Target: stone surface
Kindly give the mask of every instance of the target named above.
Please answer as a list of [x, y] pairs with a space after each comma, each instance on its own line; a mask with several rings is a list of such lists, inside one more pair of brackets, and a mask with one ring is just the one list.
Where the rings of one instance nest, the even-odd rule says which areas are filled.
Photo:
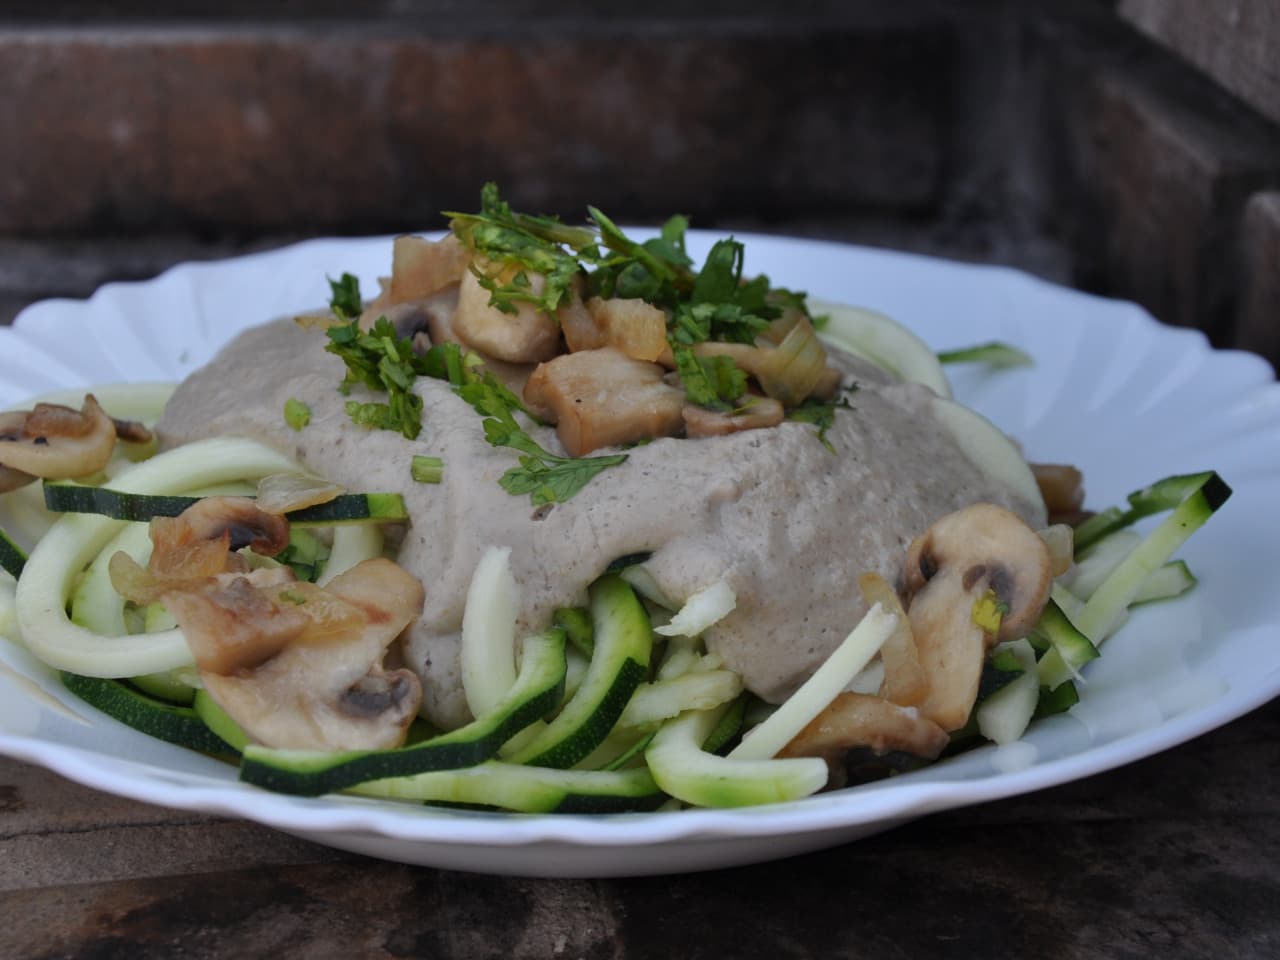
[[1280, 6], [1272, 0], [1218, 0], [1206, 3], [1202, 0], [1120, 0], [1118, 13], [1146, 33], [1203, 69], [1219, 83], [1273, 121], [1280, 123], [1280, 56]]
[[1280, 132], [1199, 75], [1112, 24], [1047, 17], [1034, 24], [1029, 48], [1053, 62], [1041, 74], [1042, 87], [1031, 94], [1041, 104], [1043, 136], [1052, 183], [1046, 227], [1064, 239], [1076, 260], [1076, 282], [1090, 289], [1139, 301], [1165, 322], [1204, 329], [1218, 345], [1230, 344], [1239, 294], [1236, 238], [1245, 202], [1255, 190], [1280, 182]]
[[476, 36], [293, 30], [16, 30], [0, 35], [0, 87], [24, 91], [0, 116], [0, 234], [30, 237], [192, 229], [203, 233], [271, 230], [376, 232], [435, 224], [438, 210], [474, 208], [480, 182], [495, 178], [521, 206], [579, 216], [586, 201], [633, 215], [748, 213], [771, 218], [881, 209], [916, 210], [936, 206], [943, 170], [942, 127], [950, 62], [943, 26], [895, 30], [658, 29], [637, 34], [600, 24], [593, 32]]
[[1280, 190], [1255, 194], [1248, 202], [1241, 225], [1240, 244], [1242, 270], [1239, 318], [1234, 342], [1239, 347], [1257, 352], [1268, 358], [1274, 366], [1280, 367]]

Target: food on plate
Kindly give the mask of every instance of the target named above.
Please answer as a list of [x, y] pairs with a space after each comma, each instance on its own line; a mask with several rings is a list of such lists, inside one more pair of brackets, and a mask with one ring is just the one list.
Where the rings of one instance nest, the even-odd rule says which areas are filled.
[[[397, 237], [382, 290], [368, 302], [351, 274], [332, 281], [330, 310], [249, 328], [176, 389], [151, 420], [162, 451], [133, 465], [122, 449], [149, 442], [146, 431], [115, 425], [91, 395], [80, 411], [43, 405], [0, 422], [0, 469], [25, 490], [40, 475], [48, 509], [62, 514], [30, 553], [0, 537], [0, 558], [19, 580], [9, 601], [18, 636], [84, 699], [146, 731], [208, 750], [211, 731], [252, 783], [304, 795], [336, 791], [523, 810], [609, 810], [654, 807], [672, 797], [689, 804], [735, 805], [783, 800], [932, 761], [977, 739], [1016, 740], [1033, 717], [1069, 708], [1076, 676], [1136, 599], [1175, 595], [1194, 582], [1169, 556], [1230, 492], [1214, 473], [1171, 478], [1132, 498], [1131, 507], [1084, 518], [1081, 474], [1070, 466], [1032, 467], [992, 424], [952, 400], [938, 358], [907, 330], [873, 311], [818, 303], [745, 272], [742, 244], [717, 240], [699, 267], [687, 253], [682, 217], [639, 243], [593, 208], [590, 229], [513, 212], [490, 185], [478, 214], [455, 214], [444, 238]], [[1130, 525], [1164, 509], [1178, 519], [1142, 537]], [[1009, 352], [988, 347], [948, 359], [1008, 364]], [[1060, 518], [1079, 523], [1099, 561], [1083, 554]], [[52, 468], [30, 457], [41, 446], [71, 451]]]

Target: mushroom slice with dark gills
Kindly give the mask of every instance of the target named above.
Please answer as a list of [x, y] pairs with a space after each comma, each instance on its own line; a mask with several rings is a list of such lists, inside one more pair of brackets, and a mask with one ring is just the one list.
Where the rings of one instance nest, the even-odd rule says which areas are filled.
[[[286, 628], [291, 634], [278, 653], [258, 664], [223, 672], [207, 668], [196, 653], [205, 690], [257, 742], [277, 748], [330, 750], [391, 748], [401, 744], [421, 702], [421, 683], [411, 670], [384, 668], [388, 648], [420, 614], [425, 596], [420, 582], [390, 560], [376, 559], [363, 562], [330, 582], [324, 590], [302, 582], [263, 589], [250, 587], [242, 577], [227, 588], [204, 589], [164, 598], [167, 605], [195, 651], [207, 646], [216, 647], [228, 616], [270, 629]], [[295, 621], [302, 627], [292, 634]]]
[[[980, 503], [942, 517], [910, 545], [904, 567], [904, 585], [909, 598], [907, 609], [920, 663], [928, 679], [929, 693], [917, 709], [948, 732], [964, 726], [975, 702], [985, 654], [996, 642], [1026, 636], [1042, 612], [1052, 583], [1051, 562], [1048, 549], [1035, 530], [1010, 511], [992, 504]], [[999, 624], [980, 615], [985, 607]]]
[[186, 637], [206, 690], [253, 740], [273, 747], [307, 749], [374, 749], [399, 745], [421, 702], [421, 681], [409, 670], [383, 668], [389, 647], [421, 613], [425, 595], [420, 581], [387, 559], [368, 560], [337, 577], [324, 588], [298, 581], [287, 566], [251, 569], [240, 547], [268, 555], [279, 551], [288, 541], [288, 523], [244, 498], [205, 498], [176, 518], [156, 518], [151, 529], [154, 548], [146, 570], [122, 552], [111, 559], [111, 580], [121, 594], [136, 603], [162, 602]]
[[109, 461], [117, 439], [116, 426], [91, 394], [87, 394], [81, 411], [55, 404], [36, 404], [32, 410], [0, 415], [0, 467], [35, 477], [56, 478], [71, 478], [87, 476], [101, 470]]
[[826, 761], [829, 769], [828, 788], [837, 788], [849, 782], [851, 769], [859, 772], [858, 780], [870, 779], [867, 773], [879, 767], [881, 773], [923, 764], [936, 758], [949, 743], [949, 736], [939, 725], [910, 707], [904, 707], [874, 695], [846, 692], [839, 695], [778, 753], [778, 757], [817, 757]]

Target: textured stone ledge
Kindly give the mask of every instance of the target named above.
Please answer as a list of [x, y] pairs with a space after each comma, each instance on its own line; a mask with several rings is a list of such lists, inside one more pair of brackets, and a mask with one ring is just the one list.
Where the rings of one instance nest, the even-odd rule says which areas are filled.
[[585, 198], [631, 212], [748, 213], [758, 216], [837, 214], [858, 210], [925, 210], [937, 205], [942, 185], [949, 51], [945, 26], [900, 30], [749, 31], [665, 36], [601, 35], [455, 37], [302, 31], [28, 31], [0, 35], [0, 88], [23, 91], [0, 117], [0, 235], [69, 235], [185, 229], [371, 232], [433, 224], [438, 210], [473, 206], [480, 182], [496, 178], [526, 207], [577, 213]]

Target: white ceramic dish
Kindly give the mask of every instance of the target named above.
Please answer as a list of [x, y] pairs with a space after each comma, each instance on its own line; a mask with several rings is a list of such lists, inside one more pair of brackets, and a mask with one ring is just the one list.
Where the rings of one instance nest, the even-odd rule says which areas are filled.
[[[165, 806], [241, 817], [330, 845], [398, 861], [466, 870], [529, 875], [600, 876], [688, 871], [759, 861], [838, 844], [934, 811], [1010, 796], [1079, 778], [1164, 750], [1237, 717], [1280, 694], [1280, 593], [1271, 581], [1276, 559], [1274, 493], [1280, 480], [1280, 391], [1267, 364], [1248, 354], [1212, 351], [1198, 333], [1161, 327], [1137, 306], [1087, 296], [1010, 271], [818, 242], [749, 236], [746, 267], [816, 296], [875, 307], [910, 325], [936, 350], [1002, 338], [1034, 356], [1036, 367], [1011, 371], [951, 370], [956, 394], [1016, 437], [1032, 460], [1076, 463], [1085, 469], [1091, 507], [1102, 507], [1160, 475], [1215, 467], [1235, 489], [1235, 496], [1181, 552], [1202, 581], [1190, 596], [1138, 611], [1089, 669], [1082, 707], [1034, 726], [1024, 742], [1002, 749], [984, 748], [893, 780], [781, 805], [734, 811], [696, 811], [603, 817], [520, 816], [431, 810], [346, 798], [303, 799], [272, 795], [236, 782], [233, 768], [132, 732], [65, 694], [49, 672], [12, 643], [0, 642], [0, 753], [39, 764], [88, 786]], [[241, 328], [326, 301], [325, 276], [354, 271], [368, 290], [390, 262], [389, 240], [320, 240], [224, 262], [180, 266], [149, 282], [106, 286], [87, 301], [49, 301], [32, 306], [0, 334], [0, 408], [50, 390], [115, 381], [180, 379]], [[691, 251], [705, 251], [711, 237], [691, 236]]]

